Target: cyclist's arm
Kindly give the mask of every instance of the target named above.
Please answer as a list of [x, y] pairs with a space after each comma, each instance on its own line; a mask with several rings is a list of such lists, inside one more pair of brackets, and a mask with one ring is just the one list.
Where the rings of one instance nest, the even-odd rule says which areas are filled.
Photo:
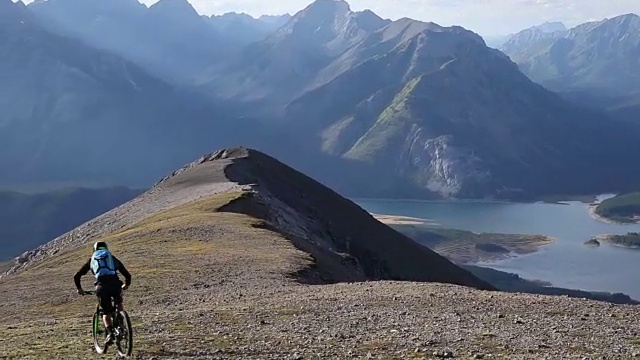
[[117, 270], [125, 277], [125, 284], [127, 287], [130, 286], [131, 282], [131, 275], [122, 263], [121, 261], [120, 261], [114, 256], [115, 261]]
[[88, 260], [78, 271], [74, 276], [74, 281], [76, 286], [78, 290], [82, 289], [80, 280], [82, 276], [86, 275], [89, 272], [90, 268], [90, 260]]

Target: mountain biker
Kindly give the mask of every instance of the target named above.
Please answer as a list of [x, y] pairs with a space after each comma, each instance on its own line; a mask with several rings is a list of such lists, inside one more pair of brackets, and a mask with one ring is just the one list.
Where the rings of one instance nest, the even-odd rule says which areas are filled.
[[[112, 297], [118, 309], [122, 309], [122, 290], [127, 290], [131, 283], [131, 275], [120, 261], [109, 251], [105, 242], [100, 241], [95, 243], [93, 249], [94, 251], [91, 257], [74, 276], [74, 281], [79, 295], [87, 295], [81, 286], [80, 279], [91, 270], [95, 277], [96, 295], [99, 300], [100, 307], [104, 310], [103, 321], [107, 331], [106, 343], [113, 343], [113, 328], [110, 317], [106, 315], [114, 311], [111, 302]], [[125, 278], [125, 284], [118, 278], [118, 270]]]

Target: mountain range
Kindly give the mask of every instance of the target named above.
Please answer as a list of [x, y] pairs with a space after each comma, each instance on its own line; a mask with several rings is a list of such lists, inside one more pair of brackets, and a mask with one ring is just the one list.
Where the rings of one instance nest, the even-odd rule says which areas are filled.
[[287, 21], [288, 16], [254, 18], [244, 14], [229, 13], [224, 15], [207, 17], [199, 15], [187, 0], [161, 0], [149, 7], [140, 3], [136, 0], [115, 0], [111, 1], [93, 0], [38, 0], [29, 4], [29, 8], [38, 20], [54, 33], [75, 38], [103, 50], [107, 50], [126, 58], [147, 69], [157, 77], [176, 82], [180, 82], [197, 76], [208, 67], [248, 44], [260, 40]]
[[[148, 185], [166, 171], [207, 148], [245, 144], [267, 151], [344, 193], [357, 196], [480, 197], [530, 198], [547, 194], [574, 194], [634, 190], [639, 170], [628, 164], [640, 156], [639, 126], [619, 120], [606, 111], [576, 104], [532, 81], [504, 53], [488, 47], [480, 36], [459, 26], [446, 27], [405, 18], [394, 21], [384, 19], [370, 11], [354, 12], [345, 1], [318, 0], [292, 16], [254, 19], [241, 14], [201, 17], [186, 0], [162, 0], [149, 8], [133, 0], [102, 1], [50, 0], [24, 5], [0, 0], [10, 11], [5, 13], [3, 49], [9, 55], [0, 59], [0, 69], [10, 81], [0, 85], [7, 111], [0, 116], [2, 148], [0, 164], [17, 168], [1, 182], [14, 183], [29, 179], [43, 182], [93, 180], [137, 186]], [[620, 20], [619, 31], [631, 28]]]
[[234, 118], [230, 106], [213, 102], [151, 75], [149, 70], [117, 54], [90, 46], [83, 42], [48, 31], [26, 6], [8, 0], [0, 0], [0, 105], [2, 109], [0, 116], [0, 166], [11, 170], [3, 173], [0, 184], [6, 186], [44, 185], [54, 183], [89, 185], [127, 185], [147, 187], [168, 171], [208, 148], [213, 144], [224, 143], [232, 145], [240, 139], [259, 145], [262, 135], [270, 133], [268, 129], [260, 130], [258, 124], [251, 125], [255, 132], [241, 132], [247, 128], [246, 120]]
[[546, 34], [567, 30], [566, 26], [561, 22], [545, 22], [545, 23], [528, 28], [517, 33], [513, 33], [506, 35], [497, 35], [484, 37], [486, 43], [491, 47], [504, 50], [508, 46], [513, 46], [513, 40], [518, 41], [534, 38], [537, 38]]
[[[325, 153], [370, 164], [381, 174], [393, 172], [431, 191], [447, 196], [473, 197], [478, 195], [515, 196], [524, 193], [601, 191], [599, 184], [613, 173], [622, 178], [630, 178], [633, 172], [625, 163], [616, 160], [628, 155], [638, 156], [638, 146], [593, 147], [589, 145], [604, 138], [615, 138], [628, 145], [638, 135], [638, 129], [620, 124], [599, 111], [586, 111], [528, 80], [504, 54], [489, 48], [478, 35], [459, 27], [448, 28], [408, 19], [391, 22], [368, 12], [352, 12], [346, 2], [319, 0], [295, 15], [288, 24], [266, 39], [248, 48], [208, 82], [210, 92], [229, 100], [243, 101], [258, 106], [266, 106], [267, 112], [278, 114], [278, 120], [292, 133], [306, 138]], [[534, 31], [545, 34], [561, 31], [563, 24], [545, 24]], [[631, 182], [622, 187], [634, 186]]]
[[623, 111], [629, 106], [633, 107], [640, 103], [640, 75], [637, 70], [640, 65], [640, 16], [633, 14], [625, 14], [613, 18], [582, 24], [571, 29], [545, 33], [526, 30], [514, 36], [502, 49], [508, 55], [517, 63], [522, 71], [535, 81], [574, 100], [580, 100], [583, 104], [598, 105]]

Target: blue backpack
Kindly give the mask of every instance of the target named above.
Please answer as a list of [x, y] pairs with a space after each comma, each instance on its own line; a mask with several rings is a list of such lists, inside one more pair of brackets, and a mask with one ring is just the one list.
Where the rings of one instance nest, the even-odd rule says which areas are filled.
[[116, 265], [114, 259], [112, 255], [107, 249], [101, 249], [94, 252], [91, 258], [90, 266], [96, 280], [104, 276], [112, 276], [117, 274], [116, 269]]

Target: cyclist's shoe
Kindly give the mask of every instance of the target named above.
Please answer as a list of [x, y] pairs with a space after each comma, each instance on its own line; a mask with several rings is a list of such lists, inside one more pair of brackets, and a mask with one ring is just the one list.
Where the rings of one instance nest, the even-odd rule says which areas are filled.
[[107, 332], [107, 335], [105, 339], [105, 345], [109, 345], [113, 344], [116, 336], [115, 335], [113, 330]]

